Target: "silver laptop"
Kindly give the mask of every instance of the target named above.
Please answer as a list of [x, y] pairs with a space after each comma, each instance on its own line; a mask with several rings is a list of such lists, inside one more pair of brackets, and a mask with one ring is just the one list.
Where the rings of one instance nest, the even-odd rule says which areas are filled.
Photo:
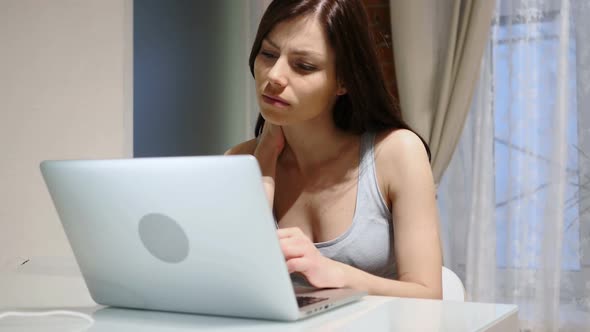
[[278, 320], [295, 320], [322, 312], [359, 299], [367, 293], [346, 289], [316, 289], [293, 286], [276, 233], [276, 226], [264, 192], [258, 163], [253, 156], [204, 156], [196, 157], [141, 158], [136, 159], [45, 161], [40, 165], [42, 173], [92, 298], [99, 304], [121, 307]]

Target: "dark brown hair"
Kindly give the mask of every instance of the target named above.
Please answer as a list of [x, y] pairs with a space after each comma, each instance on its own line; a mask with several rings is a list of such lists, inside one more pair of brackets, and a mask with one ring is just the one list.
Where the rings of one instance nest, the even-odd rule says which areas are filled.
[[[361, 0], [273, 0], [266, 10], [261, 20], [249, 59], [249, 64], [252, 75], [254, 76], [254, 62], [260, 50], [263, 39], [280, 22], [314, 14], [323, 27], [329, 43], [334, 51], [336, 76], [346, 89], [347, 93], [338, 97], [333, 109], [333, 117], [336, 127], [344, 131], [359, 134], [369, 131], [377, 132], [387, 129], [411, 129], [402, 118], [399, 102], [389, 91], [379, 64], [375, 43], [370, 33], [368, 16]], [[259, 114], [255, 129], [255, 136], [258, 137], [262, 131], [265, 119]], [[426, 142], [421, 138], [423, 142], [430, 160], [430, 151]]]

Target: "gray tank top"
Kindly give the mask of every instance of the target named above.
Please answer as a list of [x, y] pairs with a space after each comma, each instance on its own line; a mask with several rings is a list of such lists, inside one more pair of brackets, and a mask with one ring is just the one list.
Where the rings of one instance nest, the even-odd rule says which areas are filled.
[[352, 223], [348, 230], [333, 240], [314, 244], [324, 256], [329, 258], [352, 266], [372, 274], [382, 277], [392, 279], [396, 279], [396, 272], [393, 242], [393, 226], [391, 213], [380, 192], [376, 175], [374, 152], [375, 133], [368, 132], [361, 135], [360, 159], [356, 205]]

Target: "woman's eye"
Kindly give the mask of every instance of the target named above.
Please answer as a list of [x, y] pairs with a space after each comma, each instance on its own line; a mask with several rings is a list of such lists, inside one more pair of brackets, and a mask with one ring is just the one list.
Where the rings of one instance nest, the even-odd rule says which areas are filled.
[[306, 71], [310, 71], [310, 72], [315, 70], [316, 68], [314, 66], [304, 63], [300, 63], [296, 66], [302, 70]]
[[277, 57], [272, 53], [267, 51], [261, 51], [260, 54], [264, 57], [269, 59], [273, 59]]

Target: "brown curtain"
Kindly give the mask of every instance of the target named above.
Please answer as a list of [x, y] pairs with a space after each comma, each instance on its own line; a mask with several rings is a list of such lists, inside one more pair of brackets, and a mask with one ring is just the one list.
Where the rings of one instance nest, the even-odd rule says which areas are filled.
[[390, 0], [390, 4], [395, 68], [403, 116], [410, 126], [418, 132], [429, 144], [432, 154], [432, 167], [436, 183], [438, 184], [451, 158], [459, 138], [470, 107], [472, 95], [478, 78], [482, 55], [487, 43], [495, 4], [495, 0]]

